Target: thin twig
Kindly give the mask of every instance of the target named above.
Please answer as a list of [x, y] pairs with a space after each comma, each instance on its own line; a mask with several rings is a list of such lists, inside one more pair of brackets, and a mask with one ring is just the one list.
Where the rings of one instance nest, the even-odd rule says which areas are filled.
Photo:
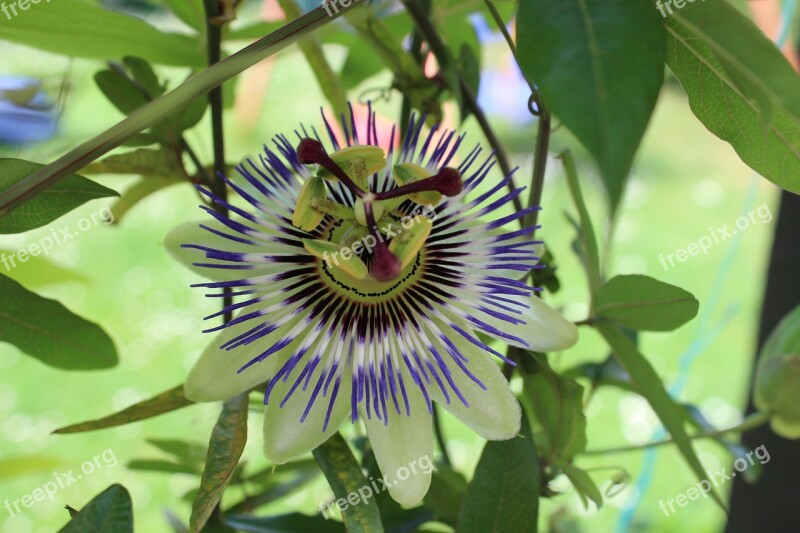
[[[507, 156], [498, 139], [491, 127], [485, 114], [478, 104], [476, 96], [469, 86], [461, 72], [456, 69], [460, 86], [464, 99], [464, 103], [468, 110], [474, 114], [488, 142], [491, 146], [500, 167], [504, 175], [509, 178], [508, 189], [513, 192], [516, 188], [511, 172], [512, 172]], [[450, 56], [446, 47], [424, 11], [416, 0], [402, 0], [409, 14], [424, 37], [442, 70], [455, 67], [450, 64]], [[513, 201], [515, 209], [520, 212], [523, 208], [522, 203], [518, 196]]]
[[[211, 119], [215, 174], [212, 179], [212, 189], [215, 195], [224, 202], [227, 202], [227, 188], [220, 176], [226, 169], [223, 121], [223, 96], [222, 85], [218, 85], [209, 92], [209, 102], [211, 110]], [[222, 25], [214, 21], [220, 15], [219, 4], [218, 0], [205, 0], [206, 20], [206, 30], [208, 66], [213, 66], [221, 60]], [[224, 288], [223, 309], [228, 308], [232, 303], [231, 289]], [[228, 209], [223, 205], [215, 204], [214, 208], [220, 215], [228, 216]], [[224, 324], [232, 320], [232, 311], [226, 311], [223, 316]]]
[[[689, 436], [690, 439], [698, 439], [717, 438], [729, 433], [738, 432], [745, 432], [763, 425], [770, 420], [770, 415], [762, 412], [757, 412], [750, 415], [739, 424], [729, 428], [702, 432]], [[582, 452], [582, 455], [599, 455], [643, 450], [653, 447], [674, 443], [674, 439], [670, 437], [660, 440], [639, 445], [632, 445], [613, 448], [589, 450]]]
[[452, 464], [447, 450], [446, 441], [441, 425], [441, 418], [438, 410], [440, 407], [435, 404], [433, 411], [433, 424], [435, 437], [442, 454], [442, 463], [451, 468]]

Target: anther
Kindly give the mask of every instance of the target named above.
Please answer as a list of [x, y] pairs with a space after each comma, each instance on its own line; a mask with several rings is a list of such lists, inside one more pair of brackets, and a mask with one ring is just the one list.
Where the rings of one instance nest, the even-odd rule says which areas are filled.
[[357, 186], [349, 176], [329, 156], [320, 142], [309, 138], [305, 138], [300, 141], [296, 150], [298, 160], [304, 165], [317, 164], [323, 167], [335, 176], [349, 189], [351, 193], [360, 198], [366, 193]]

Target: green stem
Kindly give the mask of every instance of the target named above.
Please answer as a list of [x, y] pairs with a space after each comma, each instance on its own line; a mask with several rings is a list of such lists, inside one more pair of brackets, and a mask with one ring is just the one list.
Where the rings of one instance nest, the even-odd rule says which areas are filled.
[[[769, 413], [757, 412], [748, 416], [739, 425], [724, 429], [698, 433], [690, 436], [691, 439], [698, 439], [715, 438], [720, 437], [728, 433], [739, 432], [745, 432], [763, 425], [769, 421], [770, 417]], [[671, 437], [661, 440], [639, 445], [634, 445], [605, 449], [587, 450], [581, 455], [599, 455], [643, 450], [653, 447], [666, 445], [675, 442]]]
[[[226, 169], [224, 137], [224, 121], [223, 114], [224, 110], [222, 84], [212, 88], [208, 95], [211, 114], [211, 123], [215, 173], [211, 180], [213, 193], [224, 202], [227, 202], [228, 192], [226, 185], [220, 176]], [[222, 25], [216, 21], [221, 16], [220, 3], [216, 0], [205, 0], [208, 67], [212, 67], [221, 61]], [[224, 288], [223, 310], [232, 305], [232, 292], [231, 288]], [[213, 208], [224, 217], [228, 217], [228, 207], [215, 203]], [[232, 311], [226, 311], [223, 316], [223, 322], [226, 323], [232, 320]]]
[[486, 6], [495, 22], [496, 25], [503, 35], [513, 55], [517, 60], [517, 51], [515, 43], [513, 39], [509, 33], [505, 23], [494, 5], [493, 0], [483, 0]]
[[[320, 42], [314, 36], [310, 36], [301, 40], [298, 45], [311, 68], [325, 97], [331, 105], [337, 118], [348, 112], [346, 91], [339, 76], [333, 70], [326, 59]], [[296, 0], [277, 0], [280, 6], [288, 18], [299, 18], [302, 14]]]
[[[400, 118], [400, 139], [404, 139], [408, 132], [412, 107], [412, 99], [401, 86], [401, 91], [403, 95]], [[412, 33], [410, 49], [410, 53], [412, 57], [416, 62], [422, 68], [424, 58], [422, 53], [423, 37], [419, 29], [415, 27]], [[423, 8], [427, 14], [430, 10], [430, 0], [423, 0]]]
[[323, 7], [317, 8], [205, 70], [195, 75], [173, 90], [140, 108], [123, 120], [96, 137], [86, 142], [19, 182], [0, 193], [0, 217], [8, 214], [11, 209], [66, 176], [79, 170], [89, 163], [125, 142], [138, 133], [174, 114], [194, 100], [238, 74], [295, 42], [304, 35], [325, 25], [358, 6], [358, 3], [351, 3], [349, 7], [342, 7], [330, 16]]

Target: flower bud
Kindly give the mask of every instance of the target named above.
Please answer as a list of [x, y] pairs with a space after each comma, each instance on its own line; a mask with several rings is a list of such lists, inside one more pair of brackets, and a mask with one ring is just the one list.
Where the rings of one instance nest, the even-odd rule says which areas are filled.
[[754, 403], [758, 409], [771, 415], [770, 421], [774, 432], [786, 438], [795, 439], [800, 438], [800, 354], [795, 354], [770, 357], [759, 362], [756, 376], [754, 396]]

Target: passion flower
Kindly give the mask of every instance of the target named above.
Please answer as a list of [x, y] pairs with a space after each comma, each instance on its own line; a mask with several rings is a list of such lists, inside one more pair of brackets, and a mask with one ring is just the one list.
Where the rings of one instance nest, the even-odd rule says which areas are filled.
[[[329, 148], [314, 129], [302, 127], [295, 142], [280, 134], [256, 161], [248, 160], [236, 168], [241, 180], [224, 179], [228, 187], [251, 206], [246, 210], [201, 188], [203, 194], [230, 211], [227, 217], [204, 205], [208, 220], [179, 226], [167, 238], [167, 246], [180, 261], [212, 281], [195, 286], [233, 293], [236, 302], [207, 319], [234, 312], [231, 322], [205, 331], [218, 333], [190, 373], [185, 386], [186, 397], [196, 401], [223, 400], [261, 385], [264, 391], [264, 452], [275, 463], [284, 463], [322, 444], [346, 420], [363, 420], [380, 469], [388, 475], [433, 453], [432, 414], [434, 401], [486, 439], [512, 439], [520, 429], [520, 408], [497, 364], [507, 358], [486, 342], [486, 335], [515, 346], [537, 351], [561, 350], [576, 343], [577, 328], [534, 295], [535, 289], [521, 280], [531, 269], [538, 268], [531, 228], [512, 227], [535, 207], [502, 216], [497, 215], [523, 190], [507, 191], [509, 175], [493, 184], [486, 180], [495, 163], [493, 155], [479, 161], [482, 150], [477, 145], [456, 164], [456, 154], [465, 138], [449, 131], [422, 132], [424, 120], [413, 121], [397, 152], [394, 128], [384, 150], [378, 139], [375, 114], [370, 108], [364, 131], [358, 132], [352, 113], [341, 140], [323, 115]], [[400, 503], [412, 505], [421, 500], [430, 485], [430, 471], [418, 473], [389, 487], [390, 495]]]

